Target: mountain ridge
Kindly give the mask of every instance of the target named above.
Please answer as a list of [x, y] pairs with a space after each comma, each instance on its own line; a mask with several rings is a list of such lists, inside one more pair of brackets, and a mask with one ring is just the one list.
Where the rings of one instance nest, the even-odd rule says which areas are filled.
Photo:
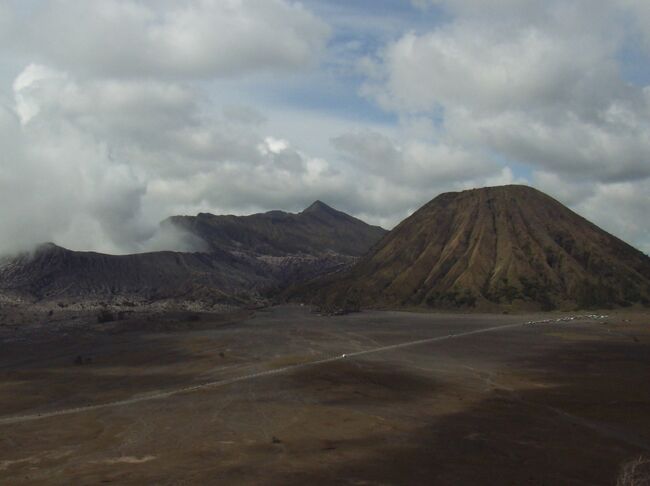
[[53, 299], [109, 301], [151, 301], [165, 299], [199, 300], [210, 303], [230, 303], [263, 302], [267, 294], [292, 282], [303, 281], [350, 265], [387, 232], [370, 225], [317, 201], [302, 213], [294, 214], [277, 211], [242, 217], [234, 216], [219, 216], [203, 213], [193, 217], [183, 216], [170, 218], [161, 224], [174, 224], [180, 220], [182, 229], [203, 239], [207, 236], [209, 243], [206, 251], [194, 252], [163, 251], [128, 255], [111, 255], [88, 251], [72, 251], [51, 243], [42, 244], [33, 251], [10, 257], [0, 258], [0, 293], [16, 295], [29, 301]]
[[166, 219], [162, 224], [172, 224], [202, 239], [211, 250], [217, 248], [276, 256], [286, 254], [307, 254], [314, 255], [330, 253], [336, 253], [359, 257], [388, 232], [378, 226], [373, 226], [331, 207], [320, 201], [316, 201], [300, 213], [292, 213], [281, 211], [272, 211], [244, 216], [228, 215], [224, 216], [207, 213], [200, 213], [196, 216], [176, 216]]

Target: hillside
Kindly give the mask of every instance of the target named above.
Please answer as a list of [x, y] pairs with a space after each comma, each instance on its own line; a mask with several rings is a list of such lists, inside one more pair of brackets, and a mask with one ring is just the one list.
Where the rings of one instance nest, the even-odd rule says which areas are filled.
[[43, 244], [33, 252], [11, 257], [0, 258], [0, 294], [10, 295], [29, 300], [106, 301], [152, 301], [166, 299], [198, 301], [206, 303], [238, 303], [257, 302], [269, 293], [292, 283], [301, 282], [351, 265], [386, 233], [383, 229], [372, 226], [317, 201], [302, 213], [293, 214], [276, 211], [263, 214], [241, 217], [204, 214], [171, 218], [162, 224], [175, 224], [205, 240], [208, 249], [200, 253], [161, 252], [127, 255], [109, 255], [91, 252], [76, 252], [50, 244]]
[[581, 217], [550, 197], [532, 188], [523, 186], [505, 186], [441, 194], [395, 228], [380, 244], [349, 271], [323, 281], [314, 282], [294, 293], [295, 298], [336, 305], [358, 305], [380, 307], [487, 308], [491, 307], [552, 309], [557, 308], [594, 307], [640, 303], [648, 304], [650, 300], [650, 258]]
[[196, 216], [177, 216], [167, 219], [163, 224], [173, 224], [202, 238], [212, 250], [252, 253], [261, 255], [278, 256], [294, 254], [321, 255], [331, 253], [357, 257], [364, 254], [388, 232], [384, 229], [369, 225], [362, 221], [332, 208], [320, 201], [317, 201], [299, 214], [275, 211], [247, 216], [225, 216], [202, 213]]
[[49, 243], [41, 246], [32, 253], [5, 260], [0, 266], [0, 289], [23, 297], [37, 300], [50, 299], [60, 299], [68, 301], [99, 300], [117, 298], [124, 300], [155, 300], [172, 298], [195, 300], [237, 302], [236, 294], [250, 293], [272, 282], [271, 278], [256, 274], [247, 264], [230, 255], [223, 253], [210, 254], [162, 252], [128, 255], [109, 255], [91, 252], [75, 252]]

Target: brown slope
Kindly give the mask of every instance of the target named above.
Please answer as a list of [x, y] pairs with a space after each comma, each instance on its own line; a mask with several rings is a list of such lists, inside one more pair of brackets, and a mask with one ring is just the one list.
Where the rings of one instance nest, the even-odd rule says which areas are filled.
[[392, 306], [465, 307], [492, 305], [515, 307], [585, 307], [647, 303], [650, 299], [650, 258], [589, 222], [547, 195], [526, 186], [502, 186], [440, 195], [397, 226], [377, 247], [346, 274], [300, 291], [297, 295], [308, 296], [312, 291], [318, 300], [341, 305], [357, 301], [366, 306]]

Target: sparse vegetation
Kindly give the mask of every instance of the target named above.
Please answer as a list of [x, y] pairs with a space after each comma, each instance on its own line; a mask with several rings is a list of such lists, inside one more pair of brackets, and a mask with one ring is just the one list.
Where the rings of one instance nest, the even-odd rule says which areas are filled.
[[596, 282], [590, 281], [585, 279], [579, 286], [577, 292], [577, 302], [580, 307], [588, 309], [605, 308], [611, 308], [613, 304], [617, 303], [620, 305], [622, 302], [618, 299], [616, 290], [600, 279]]
[[457, 287], [448, 292], [444, 292], [434, 291], [427, 297], [426, 302], [429, 307], [437, 307], [468, 308], [475, 307], [477, 299], [471, 290], [467, 289], [459, 289]]
[[530, 279], [524, 276], [522, 276], [519, 281], [522, 287], [521, 292], [525, 298], [531, 301], [540, 303], [542, 310], [547, 311], [553, 310], [556, 307], [551, 297], [551, 287], [547, 283], [543, 283], [536, 279]]
[[523, 298], [521, 291], [518, 287], [511, 285], [507, 277], [503, 277], [497, 285], [492, 290], [488, 290], [486, 297], [490, 300], [496, 303], [512, 303], [514, 300]]

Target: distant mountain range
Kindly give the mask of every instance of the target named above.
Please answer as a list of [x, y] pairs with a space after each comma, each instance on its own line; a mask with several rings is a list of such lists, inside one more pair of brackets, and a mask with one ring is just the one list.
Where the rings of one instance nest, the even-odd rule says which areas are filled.
[[33, 252], [0, 260], [0, 292], [30, 301], [53, 299], [69, 302], [84, 300], [112, 302], [135, 301], [139, 302], [170, 299], [220, 303], [243, 304], [258, 301], [269, 292], [287, 284], [303, 281], [353, 263], [387, 233], [383, 228], [372, 226], [317, 201], [298, 215], [277, 211], [247, 216], [219, 216], [204, 214], [168, 218], [163, 224], [174, 225], [199, 237], [206, 243], [207, 251], [199, 253], [160, 252], [120, 256], [67, 250], [52, 244], [42, 245]]
[[650, 258], [604, 231], [545, 194], [527, 186], [504, 186], [441, 194], [389, 232], [334, 209], [319, 201], [297, 214], [275, 211], [247, 216], [221, 216], [205, 214], [172, 217], [161, 224], [173, 225], [203, 240], [206, 250], [195, 253], [161, 252], [120, 256], [71, 251], [47, 243], [31, 253], [0, 260], [0, 295], [28, 301], [147, 303], [165, 300], [237, 305], [262, 304], [269, 295], [341, 310], [364, 307], [393, 308], [444, 308], [501, 310], [650, 305]]
[[348, 271], [292, 290], [293, 298], [342, 308], [346, 306], [452, 308], [539, 308], [544, 309], [643, 304], [650, 304], [650, 258], [581, 217], [547, 195], [527, 186], [505, 186], [441, 194], [400, 224], [367, 255]]

